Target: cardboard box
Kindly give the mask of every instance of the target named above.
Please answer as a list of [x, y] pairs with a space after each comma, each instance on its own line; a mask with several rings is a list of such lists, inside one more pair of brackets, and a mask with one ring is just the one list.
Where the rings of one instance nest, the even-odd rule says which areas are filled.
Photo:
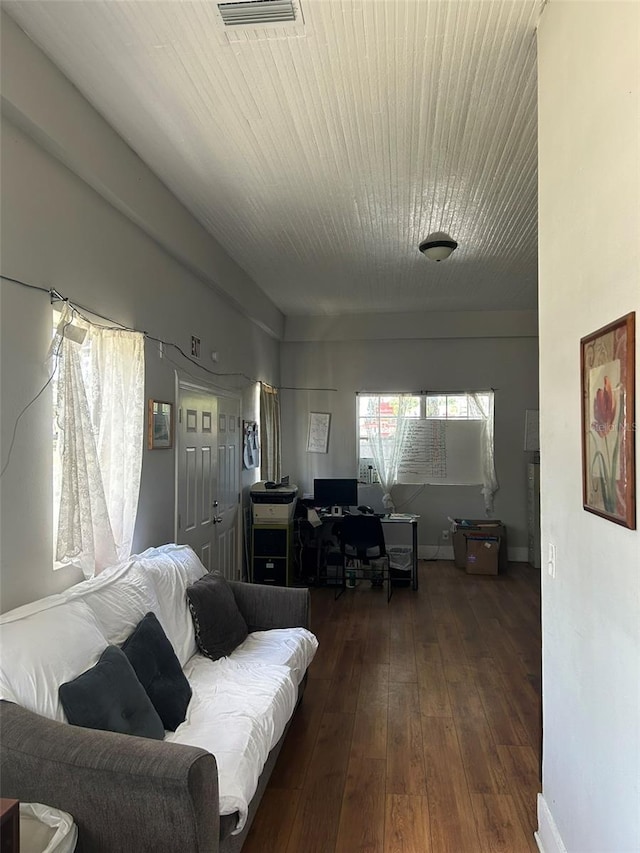
[[501, 542], [500, 537], [494, 537], [487, 535], [479, 534], [473, 535], [469, 534], [466, 538], [466, 558], [465, 569], [468, 574], [498, 575], [498, 569], [500, 545]]
[[506, 528], [499, 519], [454, 519], [456, 527], [452, 534], [454, 554], [454, 560], [456, 567], [462, 569], [466, 569], [467, 548], [466, 537], [481, 534], [500, 538], [498, 567], [501, 572], [507, 570], [507, 535]]

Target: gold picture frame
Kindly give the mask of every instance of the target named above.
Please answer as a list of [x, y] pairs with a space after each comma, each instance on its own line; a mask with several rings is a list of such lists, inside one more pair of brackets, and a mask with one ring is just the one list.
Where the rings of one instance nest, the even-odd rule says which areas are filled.
[[173, 445], [174, 428], [173, 407], [172, 402], [149, 399], [148, 404], [148, 447], [150, 450], [163, 449], [171, 449]]
[[586, 510], [630, 529], [636, 529], [635, 460], [636, 425], [635, 420], [635, 313], [632, 312], [581, 339], [582, 448], [583, 506]]

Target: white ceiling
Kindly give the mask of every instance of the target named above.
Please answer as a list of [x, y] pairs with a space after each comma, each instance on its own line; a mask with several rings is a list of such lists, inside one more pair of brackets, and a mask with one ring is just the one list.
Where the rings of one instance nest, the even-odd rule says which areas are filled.
[[[544, 0], [302, 0], [296, 24], [261, 30], [223, 29], [216, 3], [199, 0], [55, 0], [10, 0], [2, 5], [286, 315], [536, 308], [537, 298], [537, 147], [535, 28]], [[419, 253], [417, 245], [430, 231], [447, 231], [460, 245], [448, 261], [435, 265]]]

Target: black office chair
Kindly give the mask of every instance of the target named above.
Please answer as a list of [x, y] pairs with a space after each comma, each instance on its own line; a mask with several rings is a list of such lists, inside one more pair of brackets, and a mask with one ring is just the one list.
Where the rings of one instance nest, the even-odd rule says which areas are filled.
[[382, 579], [387, 578], [387, 602], [391, 597], [392, 593], [389, 560], [386, 550], [383, 528], [380, 518], [373, 515], [346, 515], [340, 525], [339, 533], [342, 558], [342, 583], [340, 590], [336, 590], [335, 599], [339, 598], [346, 588], [346, 571], [347, 561], [356, 559], [367, 565], [370, 559], [382, 560], [386, 565], [382, 569]]

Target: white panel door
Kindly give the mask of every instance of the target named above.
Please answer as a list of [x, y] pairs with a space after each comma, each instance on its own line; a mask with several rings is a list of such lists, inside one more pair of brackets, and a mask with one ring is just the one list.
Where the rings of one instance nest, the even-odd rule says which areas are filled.
[[216, 526], [217, 564], [226, 577], [233, 579], [240, 578], [240, 477], [240, 441], [239, 400], [234, 398], [219, 396], [217, 400], [218, 406], [218, 464], [217, 521]]
[[241, 540], [239, 504], [240, 498], [240, 439], [239, 416], [240, 404], [239, 399], [181, 385], [179, 389], [178, 424], [177, 499], [177, 542], [191, 546], [209, 571], [218, 569], [229, 579], [240, 578], [240, 544]]
[[177, 516], [177, 543], [191, 545], [208, 571], [216, 568], [214, 557], [216, 550], [214, 493], [217, 489], [218, 476], [217, 465], [217, 400], [215, 396], [180, 389], [178, 412]]

